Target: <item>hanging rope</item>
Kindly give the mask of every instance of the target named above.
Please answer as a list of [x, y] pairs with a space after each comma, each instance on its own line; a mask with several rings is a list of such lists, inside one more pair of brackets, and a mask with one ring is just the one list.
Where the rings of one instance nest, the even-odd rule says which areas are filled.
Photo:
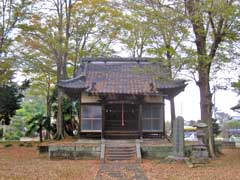
[[124, 103], [122, 101], [122, 128], [125, 124], [124, 123]]

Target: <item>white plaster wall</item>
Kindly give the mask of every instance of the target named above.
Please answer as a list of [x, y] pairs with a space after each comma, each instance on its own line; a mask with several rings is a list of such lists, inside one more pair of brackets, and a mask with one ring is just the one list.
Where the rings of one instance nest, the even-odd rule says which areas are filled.
[[150, 103], [163, 103], [163, 99], [162, 96], [146, 96], [144, 99], [145, 102]]
[[81, 102], [84, 103], [98, 103], [99, 97], [97, 96], [92, 95], [90, 96], [86, 93], [82, 93], [81, 98]]

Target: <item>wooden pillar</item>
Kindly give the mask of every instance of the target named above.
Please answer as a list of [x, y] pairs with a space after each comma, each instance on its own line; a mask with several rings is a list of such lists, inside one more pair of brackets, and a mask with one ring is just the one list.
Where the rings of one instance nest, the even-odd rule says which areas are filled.
[[78, 133], [80, 138], [81, 128], [81, 108], [82, 110], [81, 104], [82, 106], [81, 99], [82, 96], [80, 92], [79, 103], [79, 126]]
[[140, 102], [139, 105], [139, 111], [138, 124], [138, 128], [140, 139], [144, 138], [143, 137], [142, 124], [142, 102]]
[[102, 101], [102, 126], [101, 135], [101, 139], [104, 139], [104, 135], [105, 123], [105, 101]]
[[163, 99], [162, 108], [161, 106], [162, 110], [162, 112], [163, 116], [162, 114], [163, 126], [163, 134], [164, 138], [163, 136], [164, 139], [166, 135], [165, 128], [165, 101], [164, 103], [165, 99], [164, 97]]
[[175, 110], [174, 96], [173, 96], [169, 98], [170, 103], [170, 107], [171, 119], [171, 137], [173, 134], [173, 127], [175, 119], [176, 119]]

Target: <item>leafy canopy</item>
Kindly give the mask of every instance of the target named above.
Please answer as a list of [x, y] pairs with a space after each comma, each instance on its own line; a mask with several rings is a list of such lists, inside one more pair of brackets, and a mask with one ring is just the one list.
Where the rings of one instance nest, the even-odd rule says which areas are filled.
[[11, 83], [3, 85], [0, 86], [0, 121], [4, 121], [4, 123], [8, 125], [10, 123], [11, 117], [15, 115], [17, 109], [20, 109], [20, 104], [24, 96], [23, 94], [23, 90], [25, 90], [29, 85], [29, 81], [24, 81], [22, 85], [20, 86], [19, 86], [15, 83]]

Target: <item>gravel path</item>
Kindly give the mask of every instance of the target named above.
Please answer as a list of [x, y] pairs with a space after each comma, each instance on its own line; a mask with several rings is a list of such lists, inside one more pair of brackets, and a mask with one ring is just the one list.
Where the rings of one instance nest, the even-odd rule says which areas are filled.
[[112, 163], [100, 164], [100, 168], [97, 175], [96, 180], [147, 180], [147, 178], [144, 173], [139, 163], [121, 163], [115, 162], [117, 163]]

